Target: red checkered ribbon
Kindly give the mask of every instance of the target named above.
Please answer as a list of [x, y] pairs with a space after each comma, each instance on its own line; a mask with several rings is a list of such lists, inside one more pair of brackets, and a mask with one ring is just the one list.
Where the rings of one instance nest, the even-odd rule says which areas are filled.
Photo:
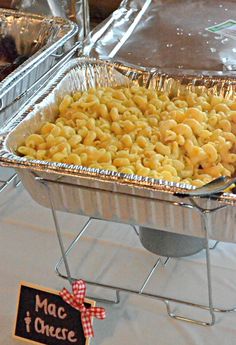
[[98, 307], [86, 307], [84, 304], [84, 300], [86, 292], [86, 285], [84, 281], [83, 280], [79, 280], [74, 282], [73, 281], [72, 288], [73, 294], [72, 294], [65, 288], [61, 291], [59, 293], [63, 300], [77, 310], [79, 310], [81, 314], [81, 319], [85, 338], [86, 337], [93, 337], [94, 333], [92, 325], [92, 317], [95, 317], [99, 319], [103, 319], [106, 317], [105, 310], [104, 308]]

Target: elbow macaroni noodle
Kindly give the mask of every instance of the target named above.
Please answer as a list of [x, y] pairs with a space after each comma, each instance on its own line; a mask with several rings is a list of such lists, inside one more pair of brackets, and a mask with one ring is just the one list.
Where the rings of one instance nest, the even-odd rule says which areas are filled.
[[236, 154], [234, 153], [236, 140], [236, 100], [227, 100], [219, 96], [209, 95], [205, 93], [201, 95], [188, 91], [183, 95], [176, 97], [171, 97], [164, 93], [138, 86], [110, 88], [106, 87], [91, 88], [87, 91], [65, 96], [59, 105], [59, 114], [54, 123], [45, 122], [37, 133], [31, 134], [18, 149], [18, 153], [28, 159], [35, 159], [59, 162], [126, 173], [159, 178], [175, 182], [182, 182], [200, 186], [221, 175], [230, 176], [235, 173]]

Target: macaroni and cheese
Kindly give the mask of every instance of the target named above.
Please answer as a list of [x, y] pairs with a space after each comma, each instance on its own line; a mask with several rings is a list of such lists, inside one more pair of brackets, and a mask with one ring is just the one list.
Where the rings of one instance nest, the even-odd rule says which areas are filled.
[[186, 91], [184, 95], [172, 97], [167, 94], [151, 89], [136, 86], [111, 88], [107, 87], [92, 88], [87, 91], [66, 95], [59, 105], [59, 113], [54, 123], [45, 122], [37, 133], [30, 135], [18, 149], [18, 153], [29, 159], [44, 160], [110, 170], [128, 174], [134, 174], [200, 186], [221, 175], [231, 176], [235, 171], [236, 154], [234, 152], [236, 140], [236, 100], [228, 100], [223, 97]]

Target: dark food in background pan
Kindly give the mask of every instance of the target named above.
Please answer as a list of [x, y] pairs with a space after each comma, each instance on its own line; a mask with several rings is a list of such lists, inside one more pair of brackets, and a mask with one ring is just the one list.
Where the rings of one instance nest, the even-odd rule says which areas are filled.
[[93, 0], [89, 0], [90, 20], [92, 28], [99, 24], [100, 23], [105, 19], [114, 11], [118, 8], [121, 2], [121, 0], [112, 0], [114, 1], [108, 0], [99, 0], [101, 1]]
[[231, 193], [236, 194], [236, 186], [234, 186], [230, 191]]
[[13, 63], [14, 61], [18, 56], [17, 50], [14, 38], [10, 35], [6, 35], [0, 39], [0, 59], [8, 62]]
[[5, 36], [0, 38], [0, 81], [1, 81], [8, 75], [13, 71], [29, 57], [21, 55], [17, 52], [16, 44], [14, 39], [11, 35], [7, 35]]

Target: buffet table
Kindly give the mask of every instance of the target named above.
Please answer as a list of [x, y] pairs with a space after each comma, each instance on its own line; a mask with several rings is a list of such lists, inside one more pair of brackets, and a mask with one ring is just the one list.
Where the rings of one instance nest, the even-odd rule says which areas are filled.
[[[50, 211], [36, 204], [22, 187], [9, 187], [8, 193], [0, 193], [1, 235], [0, 249], [1, 269], [1, 291], [0, 300], [1, 304], [0, 321], [1, 328], [0, 339], [4, 345], [11, 345], [20, 343], [11, 337], [15, 315], [18, 285], [21, 280], [27, 281], [60, 290], [64, 286], [68, 286], [67, 282], [58, 278], [54, 272], [54, 266], [60, 256]], [[211, 327], [204, 327], [173, 320], [168, 317], [163, 303], [146, 298], [122, 293], [120, 303], [116, 305], [102, 304], [107, 310], [107, 320], [94, 322], [95, 332], [95, 339], [90, 343], [102, 345], [126, 343], [140, 345], [144, 343], [149, 344], [175, 345], [221, 344], [225, 345], [234, 344], [236, 332], [235, 327], [236, 315], [232, 313], [228, 314], [216, 314], [217, 318], [215, 326]], [[141, 277], [147, 273], [147, 268], [155, 262], [156, 256], [143, 249], [136, 235], [128, 226], [111, 223], [95, 222], [81, 240], [81, 246], [75, 250], [70, 262], [75, 270], [79, 271], [75, 264], [80, 260], [84, 260], [80, 277], [98, 277], [104, 281], [109, 280], [116, 283], [120, 281], [128, 287], [139, 284]], [[158, 269], [146, 289], [198, 302], [207, 302], [205, 271], [205, 256], [203, 251], [198, 254], [184, 259], [170, 260], [166, 266]], [[236, 303], [236, 248], [234, 244], [219, 243], [217, 247], [211, 252], [212, 262], [215, 306], [230, 307]], [[63, 226], [63, 235], [65, 244], [69, 244], [86, 220], [85, 217], [70, 215], [61, 213], [59, 218]], [[190, 315], [207, 316], [204, 312], [179, 306], [178, 310]], [[93, 289], [89, 293], [103, 297], [112, 298], [111, 292], [98, 291]], [[95, 256], [98, 263], [106, 256], [103, 267], [98, 271], [94, 260]]]

